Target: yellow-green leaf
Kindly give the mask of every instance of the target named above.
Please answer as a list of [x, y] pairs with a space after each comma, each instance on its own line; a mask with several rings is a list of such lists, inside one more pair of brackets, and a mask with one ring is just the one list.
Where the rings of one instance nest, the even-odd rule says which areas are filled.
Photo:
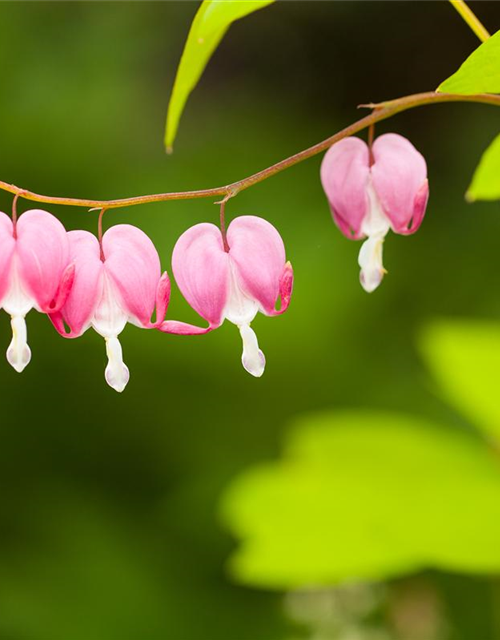
[[462, 412], [476, 426], [495, 438], [500, 439], [500, 411], [499, 392], [500, 352], [500, 323], [486, 321], [460, 320], [440, 320], [431, 323], [422, 334], [421, 345], [425, 358], [448, 401]]
[[500, 199], [500, 135], [498, 135], [484, 153], [474, 174], [472, 182], [467, 192], [466, 197], [468, 201], [483, 200], [493, 200]]
[[455, 73], [441, 84], [437, 90], [439, 92], [466, 95], [481, 93], [500, 93], [500, 31], [498, 31], [472, 53]]
[[242, 582], [260, 587], [286, 589], [310, 585], [328, 585], [349, 580], [378, 580], [430, 567], [456, 571], [494, 573], [500, 571], [500, 461], [477, 433], [433, 424], [426, 420], [388, 413], [354, 412], [308, 416], [297, 425], [280, 460], [252, 469], [235, 480], [226, 494], [223, 504], [223, 518], [240, 543], [230, 563], [231, 572]]
[[204, 0], [194, 18], [184, 49], [178, 69], [168, 109], [165, 139], [167, 150], [171, 150], [186, 101], [199, 80], [210, 58], [232, 22], [245, 16], [274, 2], [274, 0]]

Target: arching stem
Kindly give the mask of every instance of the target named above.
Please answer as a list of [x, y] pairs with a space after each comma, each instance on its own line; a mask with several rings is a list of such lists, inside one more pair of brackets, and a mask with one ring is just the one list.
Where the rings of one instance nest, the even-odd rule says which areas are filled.
[[430, 92], [402, 97], [398, 99], [377, 104], [359, 105], [372, 109], [372, 113], [358, 120], [340, 131], [320, 142], [246, 178], [221, 187], [191, 191], [162, 193], [111, 200], [94, 200], [48, 196], [35, 193], [0, 180], [0, 189], [14, 194], [18, 194], [28, 200], [51, 204], [91, 208], [99, 210], [174, 200], [182, 200], [222, 196], [233, 197], [238, 193], [324, 151], [343, 138], [354, 135], [376, 123], [387, 119], [401, 112], [414, 108], [428, 105], [455, 102], [468, 102], [500, 106], [500, 96], [489, 94], [461, 95]]

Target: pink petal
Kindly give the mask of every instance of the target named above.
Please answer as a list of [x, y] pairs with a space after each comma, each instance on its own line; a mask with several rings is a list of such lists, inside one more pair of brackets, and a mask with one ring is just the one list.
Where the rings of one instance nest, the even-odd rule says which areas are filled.
[[51, 309], [60, 285], [63, 272], [68, 265], [69, 251], [68, 242], [65, 229], [59, 220], [46, 211], [40, 210], [29, 210], [22, 214], [18, 220], [16, 230], [17, 234], [16, 251], [19, 258], [19, 265], [22, 281], [28, 291], [35, 299], [41, 310], [47, 312]]
[[233, 220], [229, 226], [227, 233], [227, 238], [230, 249], [229, 253], [232, 264], [236, 267], [235, 274], [242, 289], [249, 297], [258, 301], [266, 314], [273, 315], [275, 306], [280, 294], [280, 281], [285, 265], [285, 248], [280, 235], [273, 225], [261, 218], [253, 216], [242, 216]]
[[[79, 337], [90, 325], [93, 313], [101, 295], [103, 264], [100, 258], [100, 248], [97, 238], [88, 231], [70, 231], [67, 235], [69, 243], [71, 264], [74, 265], [74, 283], [60, 313], [51, 313], [50, 317], [56, 329], [65, 337]], [[70, 334], [65, 331], [63, 321], [70, 327]]]
[[428, 187], [426, 186], [427, 170], [425, 159], [405, 137], [391, 133], [378, 137], [373, 146], [374, 164], [371, 169], [373, 184], [384, 211], [391, 223], [392, 228], [396, 233], [405, 234], [412, 233], [418, 229], [423, 218], [427, 201]]
[[290, 302], [293, 289], [294, 275], [292, 266], [290, 262], [287, 262], [283, 270], [280, 280], [280, 286], [279, 284], [281, 303], [279, 311], [274, 309], [271, 315], [281, 315], [288, 309]]
[[64, 323], [64, 319], [61, 310], [47, 314], [53, 325], [60, 335], [64, 337], [71, 338], [77, 337], [77, 335], [73, 335], [73, 333], [67, 331]]
[[164, 320], [170, 299], [171, 289], [170, 279], [169, 278], [167, 272], [164, 272], [158, 283], [156, 294], [156, 317], [154, 322], [149, 321], [146, 325], [142, 325], [146, 328], [160, 328], [165, 321]]
[[170, 334], [190, 336], [195, 335], [203, 335], [211, 331], [217, 327], [209, 327], [205, 328], [178, 321], [165, 321], [157, 327], [160, 331]]
[[167, 272], [164, 272], [157, 286], [156, 299], [156, 320], [154, 326], [160, 325], [164, 320], [169, 304], [171, 292], [171, 284]]
[[368, 203], [367, 190], [370, 172], [369, 165], [369, 150], [365, 142], [355, 137], [348, 137], [335, 144], [327, 151], [322, 162], [320, 174], [323, 187], [329, 202], [334, 220], [344, 235], [351, 239], [358, 239], [362, 237], [361, 226], [368, 209]]
[[4, 213], [0, 211], [0, 304], [9, 287], [10, 281], [10, 271], [12, 259], [15, 248], [15, 240], [13, 236], [13, 227], [12, 220]]
[[174, 248], [172, 259], [173, 273], [179, 288], [189, 304], [198, 314], [208, 321], [212, 329], [220, 325], [223, 319], [223, 312], [227, 301], [229, 286], [229, 258], [223, 247], [221, 232], [214, 224], [202, 223], [192, 227], [182, 234]]
[[67, 301], [73, 285], [75, 277], [75, 266], [73, 262], [67, 266], [62, 275], [59, 287], [55, 297], [50, 307], [55, 311], [59, 311]]
[[411, 234], [418, 230], [423, 220], [425, 214], [429, 196], [429, 191], [428, 180], [426, 179], [417, 192], [414, 202], [414, 210], [412, 220], [409, 228], [399, 232], [403, 234]]
[[104, 235], [102, 242], [106, 271], [113, 279], [116, 284], [121, 296], [123, 305], [130, 315], [145, 327], [150, 326], [150, 320], [155, 308], [157, 288], [161, 275], [160, 260], [154, 244], [143, 231], [132, 225], [122, 224], [111, 227]]

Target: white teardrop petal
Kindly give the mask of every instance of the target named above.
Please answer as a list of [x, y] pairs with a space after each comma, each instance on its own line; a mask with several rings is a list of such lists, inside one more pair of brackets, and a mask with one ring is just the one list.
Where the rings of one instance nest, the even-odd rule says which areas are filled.
[[264, 354], [259, 348], [256, 334], [250, 327], [249, 325], [241, 325], [239, 328], [243, 343], [242, 363], [245, 370], [255, 377], [261, 377], [264, 372], [266, 362]]
[[359, 253], [358, 263], [361, 268], [360, 279], [361, 284], [367, 293], [373, 292], [380, 284], [386, 271], [384, 269], [382, 260], [383, 256], [383, 248], [384, 236], [375, 236], [367, 239], [363, 244]]
[[129, 380], [130, 375], [128, 367], [123, 363], [123, 354], [121, 345], [117, 337], [110, 337], [105, 339], [106, 345], [106, 351], [108, 359], [108, 364], [105, 370], [105, 378], [107, 382], [112, 388], [121, 393], [125, 388]]
[[11, 318], [12, 335], [12, 339], [7, 351], [6, 356], [8, 361], [17, 372], [21, 373], [29, 363], [31, 359], [31, 351], [27, 343], [27, 331], [25, 318], [21, 316], [15, 316]]

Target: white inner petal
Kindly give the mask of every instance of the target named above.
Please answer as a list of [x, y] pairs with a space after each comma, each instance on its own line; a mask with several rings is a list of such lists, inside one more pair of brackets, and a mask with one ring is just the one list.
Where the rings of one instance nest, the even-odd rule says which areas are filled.
[[12, 316], [18, 316], [23, 317], [36, 305], [36, 301], [23, 289], [19, 272], [17, 256], [14, 256], [10, 276], [10, 281], [9, 288], [2, 302], [2, 306], [7, 313]]
[[375, 236], [367, 239], [363, 244], [359, 252], [358, 263], [361, 268], [360, 277], [360, 281], [365, 291], [370, 292], [374, 291], [380, 284], [385, 273], [382, 260], [383, 254], [383, 247], [384, 237], [379, 237]]
[[122, 332], [128, 320], [128, 315], [121, 305], [121, 297], [113, 282], [104, 270], [103, 277], [103, 286], [100, 300], [94, 312], [92, 323], [93, 328], [104, 338], [111, 337], [115, 337]]
[[371, 182], [370, 181], [367, 191], [369, 203], [368, 206], [368, 211], [363, 221], [361, 229], [362, 233], [368, 237], [377, 236], [385, 236], [391, 227], [389, 220], [383, 211], [380, 201]]
[[12, 334], [12, 339], [7, 351], [6, 356], [9, 363], [17, 372], [21, 373], [31, 360], [31, 351], [27, 343], [27, 332], [26, 323], [24, 317], [17, 316], [13, 316], [11, 320]]
[[230, 260], [230, 285], [228, 300], [225, 308], [224, 315], [228, 320], [238, 326], [243, 342], [242, 362], [244, 369], [254, 376], [258, 377], [262, 376], [265, 366], [265, 357], [262, 351], [260, 350], [255, 332], [251, 329], [250, 324], [259, 310], [259, 303], [246, 295], [239, 286], [235, 272], [235, 268]]
[[228, 301], [225, 308], [224, 315], [229, 321], [239, 326], [249, 324], [255, 317], [259, 309], [258, 303], [247, 296], [239, 287], [235, 273], [235, 268], [230, 260], [230, 280]]
[[36, 302], [24, 289], [21, 282], [18, 265], [17, 256], [14, 256], [10, 277], [10, 285], [7, 293], [3, 301], [2, 305], [6, 312], [11, 316], [12, 338], [11, 342], [7, 350], [7, 360], [17, 372], [22, 372], [31, 360], [31, 352], [27, 342], [27, 332], [25, 320], [25, 316], [32, 308], [36, 306]]
[[371, 182], [368, 187], [369, 208], [361, 227], [362, 233], [368, 237], [363, 244], [359, 252], [358, 263], [361, 268], [360, 281], [364, 289], [368, 292], [372, 292], [379, 286], [385, 273], [382, 260], [383, 256], [383, 243], [386, 235], [391, 227], [390, 222], [384, 213], [377, 195]]
[[129, 371], [123, 360], [122, 348], [117, 336], [122, 332], [129, 318], [127, 312], [122, 308], [120, 295], [108, 274], [104, 272], [101, 298], [96, 308], [92, 321], [92, 326], [99, 334], [105, 338], [108, 363], [105, 372], [105, 377], [108, 384], [118, 392], [122, 392], [129, 381]]
[[257, 337], [255, 333], [249, 325], [241, 325], [239, 328], [243, 343], [242, 363], [245, 370], [255, 377], [261, 377], [264, 372], [266, 362], [264, 354], [259, 348]]
[[117, 337], [105, 338], [106, 344], [106, 351], [108, 359], [108, 364], [105, 370], [105, 378], [108, 384], [118, 392], [122, 392], [125, 388], [129, 380], [130, 375], [129, 370], [123, 361], [122, 347]]

